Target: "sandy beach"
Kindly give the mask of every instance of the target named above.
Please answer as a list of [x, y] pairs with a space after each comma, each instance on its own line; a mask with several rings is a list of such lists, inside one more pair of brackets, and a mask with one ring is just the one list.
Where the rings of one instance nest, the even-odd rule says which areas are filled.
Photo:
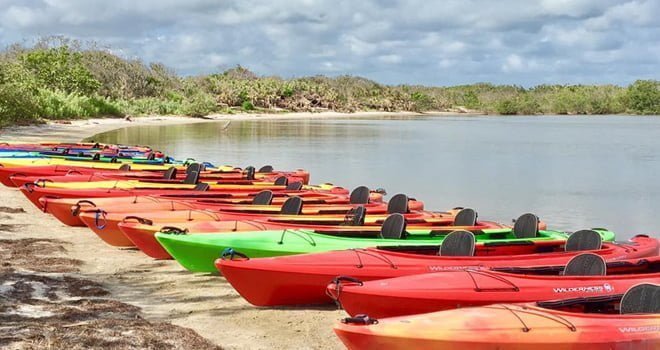
[[[156, 261], [133, 249], [118, 249], [105, 244], [86, 228], [68, 227], [36, 209], [18, 190], [0, 187], [0, 195], [3, 199], [0, 215], [0, 251], [4, 256], [3, 274], [11, 273], [14, 279], [28, 285], [27, 292], [43, 292], [43, 278], [52, 278], [66, 285], [52, 288], [69, 290], [72, 279], [98, 290], [98, 295], [67, 294], [65, 298], [48, 299], [48, 306], [40, 305], [43, 295], [25, 297], [25, 293], [17, 293], [16, 282], [0, 285], [0, 296], [14, 303], [0, 308], [0, 319], [14, 320], [0, 326], [0, 332], [12, 336], [0, 336], [0, 347], [19, 348], [59, 348], [76, 344], [80, 347], [103, 346], [103, 341], [116, 337], [126, 341], [114, 344], [120, 348], [134, 347], [175, 348], [213, 348], [212, 344], [231, 349], [335, 349], [343, 348], [332, 332], [332, 324], [345, 315], [334, 307], [262, 309], [248, 305], [221, 276], [192, 274], [184, 270], [174, 261]], [[209, 120], [178, 117], [145, 117], [132, 120], [102, 119], [74, 121], [69, 124], [52, 124], [4, 129], [0, 134], [0, 140], [46, 140], [75, 141], [97, 133], [121, 127], [151, 124], [205, 122]], [[88, 314], [84, 317], [61, 321], [63, 304], [81, 299], [91, 301], [104, 300], [106, 311]], [[298, 113], [277, 115], [240, 115], [212, 116], [214, 120], [257, 118], [298, 118], [385, 115], [381, 113], [352, 114], [324, 113], [307, 114]], [[117, 319], [129, 322], [123, 326], [128, 333], [118, 332]], [[79, 328], [77, 335], [86, 342], [74, 337], [61, 337]], [[83, 311], [89, 308], [78, 305], [76, 310]], [[131, 325], [135, 320], [140, 320], [140, 326]], [[35, 324], [50, 326], [35, 329]], [[17, 259], [22, 253], [30, 258]], [[51, 264], [63, 265], [53, 270]], [[35, 287], [34, 278], [42, 282]], [[112, 327], [107, 322], [116, 322]]]
[[328, 111], [322, 112], [260, 113], [220, 114], [209, 115], [203, 118], [193, 118], [181, 116], [156, 116], [132, 117], [128, 120], [121, 118], [97, 118], [56, 122], [51, 122], [42, 125], [20, 126], [0, 128], [0, 140], [7, 141], [26, 141], [31, 142], [45, 140], [54, 140], [64, 142], [76, 142], [93, 135], [124, 127], [147, 125], [166, 125], [200, 123], [216, 121], [221, 122], [244, 120], [302, 119], [345, 118], [394, 117], [409, 117], [431, 115], [437, 116], [442, 115], [446, 116], [467, 115], [483, 115], [483, 113], [475, 112], [457, 112], [437, 111], [420, 113], [414, 112], [381, 112], [377, 111], [346, 113]]

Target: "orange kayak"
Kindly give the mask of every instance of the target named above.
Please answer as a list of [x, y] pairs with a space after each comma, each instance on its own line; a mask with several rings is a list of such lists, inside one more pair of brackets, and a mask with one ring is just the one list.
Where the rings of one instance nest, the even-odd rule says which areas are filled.
[[[318, 221], [327, 221], [336, 222], [336, 226], [344, 221], [347, 212], [357, 205], [312, 205], [303, 207], [301, 215], [290, 215], [280, 214], [281, 207], [276, 205], [265, 206], [255, 205], [240, 205], [228, 206], [214, 210], [193, 210], [189, 208], [177, 209], [178, 204], [171, 204], [175, 209], [158, 210], [143, 212], [108, 212], [101, 208], [81, 212], [78, 216], [80, 220], [107, 243], [114, 246], [134, 246], [133, 242], [125, 236], [119, 228], [119, 224], [130, 220], [125, 219], [129, 217], [141, 223], [147, 223], [156, 227], [170, 226], [185, 227], [185, 223], [200, 222], [221, 222], [219, 229], [223, 233], [227, 230], [224, 222], [252, 221], [252, 223], [238, 226], [230, 231], [246, 231], [239, 229], [243, 227], [250, 231], [260, 231], [273, 228], [261, 222], [256, 222], [256, 219], [267, 218], [289, 218], [306, 217], [310, 219], [310, 224], [319, 227]], [[405, 214], [411, 221], [418, 220], [417, 225], [429, 226], [446, 225], [454, 220], [451, 213], [437, 214], [422, 211]], [[379, 230], [380, 223], [387, 217], [387, 205], [383, 203], [366, 204], [369, 213], [366, 225], [374, 227], [375, 232]], [[209, 225], [208, 229], [215, 228], [218, 225]], [[171, 205], [167, 202], [165, 206]]]
[[[185, 196], [136, 196], [97, 198], [63, 198], [41, 197], [39, 201], [42, 210], [52, 215], [61, 222], [69, 226], [85, 226], [78, 216], [79, 213], [103, 207], [108, 213], [125, 213], [151, 211], [174, 210], [206, 209], [231, 204], [249, 204], [257, 193], [229, 193], [213, 197], [205, 194], [196, 194], [192, 193]], [[279, 205], [292, 196], [300, 196], [305, 204], [349, 204], [350, 197], [344, 194], [336, 194], [312, 191], [282, 191], [273, 194], [272, 204]], [[379, 203], [382, 199], [382, 195], [377, 193], [370, 193], [370, 202]], [[417, 202], [412, 208], [419, 210], [423, 209], [423, 203]]]
[[523, 304], [502, 304], [437, 312], [433, 313], [374, 320], [365, 315], [346, 319], [334, 327], [335, 332], [349, 349], [383, 349], [492, 350], [496, 349], [519, 350], [606, 350], [613, 349], [656, 350], [660, 348], [660, 314], [619, 314], [617, 310], [622, 295], [609, 297], [595, 297]]

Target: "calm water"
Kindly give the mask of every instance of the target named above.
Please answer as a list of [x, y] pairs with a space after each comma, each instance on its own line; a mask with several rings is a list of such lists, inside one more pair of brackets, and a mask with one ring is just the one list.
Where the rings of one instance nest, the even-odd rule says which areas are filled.
[[658, 238], [660, 229], [660, 117], [443, 117], [370, 119], [233, 121], [227, 131], [222, 130], [223, 122], [184, 125], [131, 127], [97, 135], [93, 139], [104, 142], [150, 145], [177, 158], [191, 157], [216, 163], [239, 166], [271, 164], [280, 169], [304, 168], [310, 170], [314, 183], [329, 182], [351, 188], [363, 184], [373, 188], [384, 187], [390, 195], [401, 192], [425, 201], [427, 208], [440, 210], [456, 206], [468, 206], [478, 209], [481, 218], [508, 222], [524, 212], [533, 211], [553, 227], [569, 230], [593, 227], [606, 227], [614, 230], [623, 238], [638, 233], [650, 233]]

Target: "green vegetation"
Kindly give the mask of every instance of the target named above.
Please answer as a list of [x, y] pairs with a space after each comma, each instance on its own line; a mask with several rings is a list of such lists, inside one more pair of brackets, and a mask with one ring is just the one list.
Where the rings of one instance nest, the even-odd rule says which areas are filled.
[[178, 114], [200, 117], [217, 112], [252, 111], [310, 111], [331, 110], [344, 112], [367, 111], [423, 111], [468, 109], [493, 114], [612, 114], [621, 113], [644, 114], [660, 114], [660, 82], [655, 80], [640, 80], [627, 87], [612, 85], [542, 85], [531, 88], [483, 83], [453, 87], [397, 86], [383, 85], [364, 78], [347, 76], [331, 77], [318, 76], [290, 79], [257, 76], [244, 67], [238, 66], [221, 73], [191, 77], [180, 77], [159, 63], [146, 64], [138, 60], [122, 58], [106, 50], [58, 37], [45, 39], [30, 47], [14, 45], [0, 52], [0, 125], [25, 124], [39, 122], [45, 119], [66, 119], [92, 117], [155, 114]]

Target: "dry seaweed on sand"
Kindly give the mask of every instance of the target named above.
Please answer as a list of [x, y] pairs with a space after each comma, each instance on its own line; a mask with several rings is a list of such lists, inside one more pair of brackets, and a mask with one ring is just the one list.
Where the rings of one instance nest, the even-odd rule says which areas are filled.
[[190, 329], [173, 325], [167, 322], [153, 322], [143, 319], [140, 308], [108, 298], [109, 292], [99, 283], [68, 274], [77, 271], [80, 261], [47, 254], [66, 252], [60, 241], [46, 239], [23, 239], [19, 240], [0, 240], [0, 258], [3, 262], [0, 269], [0, 348], [23, 349], [220, 349]]
[[20, 207], [16, 208], [7, 207], [3, 206], [0, 206], [0, 213], [14, 214], [21, 213], [25, 213], [25, 211], [24, 209]]

